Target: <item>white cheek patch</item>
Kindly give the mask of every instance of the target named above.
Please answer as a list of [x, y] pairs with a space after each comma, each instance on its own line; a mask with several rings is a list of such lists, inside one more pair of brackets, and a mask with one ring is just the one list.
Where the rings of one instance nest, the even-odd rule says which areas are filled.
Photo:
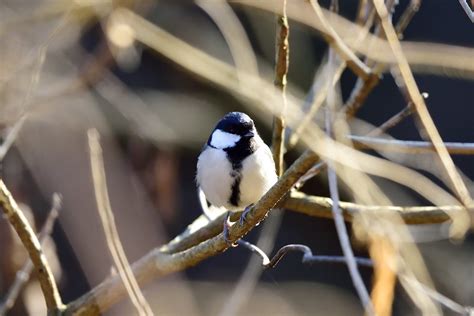
[[238, 135], [233, 134], [225, 132], [221, 130], [218, 129], [213, 132], [211, 140], [211, 146], [216, 147], [214, 148], [222, 149], [232, 147], [239, 141], [241, 137]]

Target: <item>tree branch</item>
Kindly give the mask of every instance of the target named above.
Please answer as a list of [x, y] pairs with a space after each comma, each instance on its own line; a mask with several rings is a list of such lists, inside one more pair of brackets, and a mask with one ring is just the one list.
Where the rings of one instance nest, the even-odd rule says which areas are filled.
[[[436, 224], [445, 222], [450, 220], [450, 216], [445, 212], [463, 212], [464, 206], [408, 206], [404, 207], [400, 206], [364, 205], [340, 201], [338, 205], [342, 208], [344, 219], [351, 222], [356, 212], [374, 212], [381, 215], [385, 212], [395, 212], [399, 214], [406, 224], [414, 225], [421, 224]], [[292, 192], [289, 197], [285, 200], [284, 207], [289, 210], [315, 217], [332, 218], [331, 208], [332, 200], [327, 197], [313, 196], [298, 192]]]
[[[139, 284], [143, 284], [157, 277], [180, 271], [195, 265], [208, 258], [224, 251], [229, 247], [222, 233], [189, 249], [173, 254], [162, 253], [159, 248], [153, 250], [132, 265], [132, 270]], [[306, 151], [301, 157], [297, 159], [278, 181], [260, 200], [249, 212], [243, 225], [235, 224], [230, 227], [230, 241], [234, 242], [245, 235], [260, 222], [264, 219], [270, 209], [274, 207], [308, 169], [318, 160], [318, 156], [310, 151]], [[64, 315], [98, 315], [120, 300], [127, 293], [119, 276], [111, 276], [86, 294], [69, 304], [65, 311]]]
[[[349, 135], [348, 138], [353, 142], [355, 147], [361, 149], [367, 149], [384, 150], [408, 153], [413, 154], [431, 153], [435, 151], [435, 147], [432, 142], [420, 141], [402, 140], [371, 137], [353, 135]], [[474, 155], [474, 143], [444, 142], [447, 152], [451, 154], [466, 155]]]
[[2, 180], [0, 180], [0, 205], [7, 219], [13, 227], [25, 247], [34, 266], [40, 284], [42, 289], [48, 310], [48, 314], [53, 315], [59, 314], [63, 306], [59, 292], [50, 268], [39, 241], [28, 221], [14, 199]]
[[[28, 259], [21, 269], [16, 273], [16, 277], [13, 283], [10, 287], [7, 293], [4, 298], [3, 302], [0, 306], [0, 315], [5, 315], [7, 311], [13, 307], [16, 300], [19, 294], [25, 284], [29, 279], [34, 266], [31, 260]], [[61, 206], [61, 198], [58, 193], [54, 193], [52, 200], [52, 206], [47, 218], [44, 223], [42, 228], [39, 234], [38, 239], [42, 245], [46, 239], [51, 233], [55, 222], [59, 214], [59, 210]]]

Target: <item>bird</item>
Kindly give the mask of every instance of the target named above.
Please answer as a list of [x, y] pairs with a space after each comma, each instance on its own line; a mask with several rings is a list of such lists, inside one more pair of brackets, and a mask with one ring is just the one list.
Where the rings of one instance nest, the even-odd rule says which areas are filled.
[[220, 119], [211, 133], [198, 158], [197, 163], [196, 181], [198, 186], [203, 192], [207, 200], [216, 207], [223, 207], [227, 209], [226, 217], [224, 221], [224, 238], [229, 244], [230, 213], [244, 211], [241, 217], [240, 223], [245, 222], [245, 217], [250, 209], [277, 181], [276, 169], [271, 150], [264, 142], [258, 133], [253, 120], [247, 114], [240, 112], [230, 112]]

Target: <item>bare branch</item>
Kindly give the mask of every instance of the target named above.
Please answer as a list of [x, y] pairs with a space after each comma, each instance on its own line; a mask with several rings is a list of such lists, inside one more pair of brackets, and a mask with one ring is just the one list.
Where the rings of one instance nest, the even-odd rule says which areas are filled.
[[[457, 171], [455, 166], [428, 111], [423, 98], [417, 86], [409, 65], [405, 57], [401, 46], [395, 31], [388, 18], [388, 12], [382, 0], [374, 0], [374, 6], [381, 20], [381, 23], [389, 44], [394, 54], [401, 77], [412, 101], [417, 114], [433, 145], [437, 154], [438, 154], [443, 166], [449, 177], [454, 190], [464, 205], [468, 208], [473, 207], [473, 202], [465, 184]], [[453, 224], [451, 229], [452, 236], [460, 237], [465, 234], [470, 224], [465, 222], [466, 216], [458, 217], [453, 217]]]
[[[25, 284], [30, 278], [31, 273], [34, 267], [32, 261], [28, 259], [21, 269], [16, 273], [16, 277], [13, 283], [10, 287], [0, 307], [0, 315], [5, 315], [5, 313], [13, 307], [16, 300], [21, 291]], [[54, 193], [52, 200], [52, 206], [47, 218], [44, 223], [42, 228], [39, 234], [38, 239], [42, 245], [46, 239], [51, 233], [55, 222], [59, 214], [59, 210], [61, 206], [61, 198], [58, 193]]]
[[[332, 211], [337, 233], [339, 240], [353, 284], [365, 310], [370, 315], [374, 315], [374, 312], [370, 297], [362, 278], [358, 270], [357, 266], [350, 242], [347, 230], [341, 210], [338, 204], [339, 198], [337, 179], [334, 162], [329, 160], [326, 163], [328, 170], [328, 178], [330, 195], [334, 203], [332, 203]], [[329, 89], [328, 101], [326, 107], [326, 113], [325, 120], [326, 132], [330, 138], [334, 138], [333, 125], [333, 114], [335, 111], [335, 98], [336, 98], [334, 89]], [[334, 67], [334, 53], [330, 51], [328, 63]]]
[[[340, 263], [345, 264], [346, 260], [344, 256], [334, 256], [314, 255], [309, 247], [305, 245], [295, 244], [291, 244], [280, 248], [277, 252], [272, 258], [266, 268], [274, 268], [287, 253], [297, 251], [303, 253], [302, 263], [311, 265], [317, 263], [325, 262], [334, 263]], [[372, 267], [373, 265], [371, 259], [355, 257], [356, 264], [360, 266]]]
[[[436, 150], [432, 142], [403, 140], [381, 138], [351, 135], [347, 137], [353, 141], [356, 148], [394, 151], [412, 154], [431, 153]], [[447, 152], [451, 154], [464, 155], [474, 155], [474, 143], [444, 142]]]
[[96, 199], [98, 210], [105, 233], [107, 244], [121, 279], [131, 299], [131, 300], [139, 315], [145, 315], [149, 316], [153, 315], [151, 308], [144, 297], [132, 272], [118, 233], [109, 199], [105, 171], [98, 130], [92, 129], [87, 132], [89, 144], [91, 168]]
[[459, 0], [460, 3], [467, 16], [468, 16], [472, 23], [474, 23], [474, 12], [469, 5], [467, 1], [468, 0]]
[[49, 313], [53, 315], [59, 314], [63, 307], [59, 292], [50, 268], [39, 241], [25, 216], [10, 193], [2, 180], [0, 180], [0, 205], [6, 217], [16, 232], [28, 253], [37, 274], [38, 280], [41, 286]]
[[[442, 223], [450, 220], [450, 216], [445, 212], [463, 212], [464, 207], [459, 205], [455, 206], [408, 206], [404, 207], [400, 206], [364, 205], [348, 202], [339, 201], [339, 205], [342, 209], [345, 220], [351, 221], [356, 212], [375, 212], [381, 216], [384, 212], [395, 212], [399, 214], [406, 224], [431, 224]], [[284, 207], [289, 210], [305, 214], [309, 216], [328, 218], [332, 218], [331, 207], [333, 203], [330, 198], [324, 197], [307, 195], [300, 192], [292, 192], [289, 198], [285, 199]]]
[[[151, 251], [132, 265], [132, 270], [139, 284], [151, 281], [154, 278], [182, 270], [195, 265], [208, 258], [226, 250], [229, 246], [223, 235], [220, 234], [189, 249], [173, 254], [165, 254], [158, 248]], [[230, 229], [230, 241], [234, 242], [241, 238], [260, 222], [264, 219], [270, 209], [274, 207], [308, 169], [319, 159], [312, 151], [306, 151], [283, 175], [279, 180], [249, 212], [244, 225], [232, 225]], [[96, 315], [106, 310], [123, 297], [126, 291], [118, 276], [112, 276], [78, 299], [68, 304], [65, 315]]]
[[276, 87], [280, 89], [282, 93], [281, 96], [282, 100], [280, 109], [277, 110], [278, 115], [275, 115], [273, 123], [272, 148], [272, 152], [278, 177], [282, 175], [283, 169], [283, 160], [285, 140], [284, 137], [285, 136], [284, 129], [285, 129], [284, 114], [287, 102], [286, 97], [286, 90], [287, 76], [289, 65], [289, 28], [288, 19], [286, 15], [286, 0], [283, 3], [283, 14], [277, 17], [278, 29], [277, 27], [276, 46], [276, 54], [275, 59], [276, 63], [275, 68], [275, 78], [274, 82]]

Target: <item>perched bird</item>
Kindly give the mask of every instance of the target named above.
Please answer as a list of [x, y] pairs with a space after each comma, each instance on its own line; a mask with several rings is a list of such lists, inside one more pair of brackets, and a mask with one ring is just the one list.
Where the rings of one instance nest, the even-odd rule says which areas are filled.
[[[246, 211], [264, 195], [277, 180], [274, 161], [269, 147], [263, 142], [256, 129], [253, 121], [247, 114], [239, 112], [229, 112], [216, 125], [198, 159], [196, 180], [210, 203], [218, 207], [225, 207], [228, 211], [224, 226], [224, 234], [228, 242], [229, 217], [230, 212]], [[245, 220], [245, 212], [240, 220]]]

